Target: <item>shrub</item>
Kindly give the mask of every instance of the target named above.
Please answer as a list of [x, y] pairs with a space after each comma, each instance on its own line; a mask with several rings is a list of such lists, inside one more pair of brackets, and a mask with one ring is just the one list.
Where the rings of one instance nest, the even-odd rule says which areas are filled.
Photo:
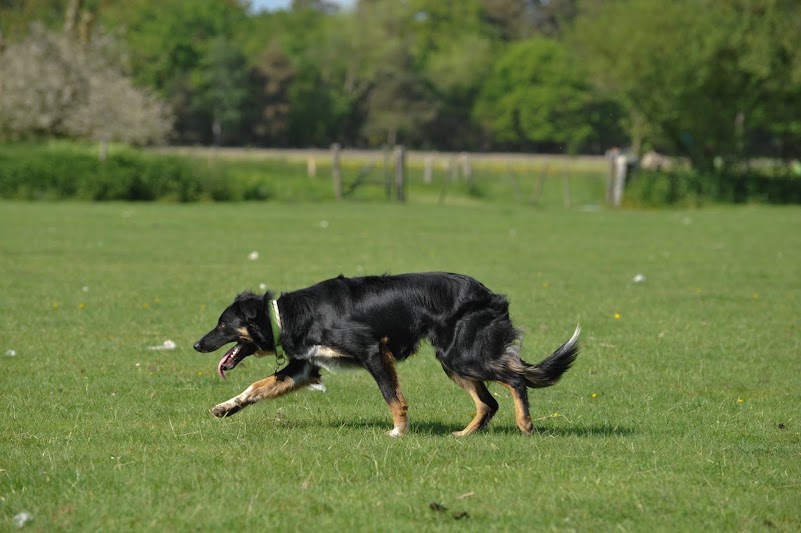
[[704, 173], [691, 171], [657, 172], [639, 170], [633, 174], [626, 187], [626, 202], [630, 205], [655, 206], [672, 205], [697, 205], [707, 202], [719, 202], [734, 203], [757, 202], [780, 204], [801, 203], [801, 179], [788, 176], [772, 176], [756, 172], [746, 172], [726, 175], [717, 173]]
[[102, 162], [92, 152], [59, 147], [47, 147], [28, 145], [0, 146], [0, 197], [25, 200], [58, 199], [151, 201], [156, 200], [187, 202], [205, 199], [224, 200], [242, 200], [244, 195], [233, 183], [229, 183], [219, 168], [213, 168], [187, 158], [148, 154], [130, 149], [116, 150]]

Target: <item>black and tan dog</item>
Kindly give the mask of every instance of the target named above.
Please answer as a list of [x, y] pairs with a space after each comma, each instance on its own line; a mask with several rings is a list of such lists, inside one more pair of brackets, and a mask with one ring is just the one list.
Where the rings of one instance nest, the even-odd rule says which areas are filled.
[[520, 359], [521, 336], [510, 320], [506, 297], [492, 292], [472, 277], [448, 273], [418, 273], [352, 278], [338, 277], [301, 290], [281, 294], [277, 300], [270, 291], [261, 296], [248, 292], [240, 294], [222, 314], [217, 325], [193, 346], [202, 353], [214, 351], [229, 343], [237, 343], [219, 360], [218, 369], [221, 377], [248, 355], [270, 353], [287, 359], [287, 366], [269, 377], [254, 383], [239, 395], [214, 407], [211, 411], [217, 417], [229, 416], [262, 399], [277, 397], [307, 385], [320, 383], [320, 369], [353, 366], [366, 369], [376, 381], [392, 413], [394, 427], [388, 434], [399, 437], [407, 430], [407, 405], [401, 392], [394, 364], [414, 354], [422, 340], [429, 340], [445, 373], [472, 397], [476, 406], [476, 417], [456, 436], [468, 435], [484, 427], [497, 411], [498, 404], [485, 386], [485, 382], [498, 382], [511, 391], [515, 403], [517, 426], [528, 435], [533, 429], [529, 409], [527, 388], [539, 388], [554, 385], [574, 361], [579, 351], [579, 327], [570, 339], [539, 364], [532, 365]]

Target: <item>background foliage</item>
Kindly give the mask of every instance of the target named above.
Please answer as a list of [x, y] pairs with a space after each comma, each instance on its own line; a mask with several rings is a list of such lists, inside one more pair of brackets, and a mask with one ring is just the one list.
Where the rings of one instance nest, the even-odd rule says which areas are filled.
[[[73, 13], [75, 32], [98, 42], [112, 35], [124, 52], [95, 72], [109, 68], [126, 73], [138, 88], [156, 93], [175, 113], [172, 141], [185, 143], [249, 144], [277, 146], [324, 146], [336, 141], [355, 147], [397, 143], [439, 149], [502, 149], [559, 152], [597, 152], [632, 141], [636, 149], [652, 148], [688, 157], [696, 169], [713, 170], [716, 157], [730, 167], [749, 155], [766, 154], [788, 159], [799, 156], [801, 122], [793, 112], [801, 95], [801, 55], [793, 37], [801, 31], [801, 5], [790, 0], [679, 1], [661, 5], [648, 0], [517, 0], [465, 0], [461, 2], [360, 0], [345, 12], [322, 0], [295, 1], [290, 11], [252, 12], [244, 0], [134, 0], [123, 2], [64, 0], [27, 0], [0, 4], [0, 30], [4, 31], [7, 50], [28, 38], [34, 20], [60, 33], [65, 13]], [[60, 129], [46, 133], [71, 134]]]
[[[334, 141], [350, 147], [374, 147], [401, 143], [413, 148], [458, 151], [529, 151], [553, 153], [601, 153], [612, 147], [630, 147], [634, 155], [653, 150], [676, 156], [690, 168], [696, 182], [733, 182], [710, 190], [731, 190], [737, 180], [753, 181], [769, 174], [799, 180], [801, 148], [801, 49], [795, 43], [801, 28], [801, 4], [790, 0], [680, 0], [662, 5], [649, 0], [465, 0], [457, 3], [434, 0], [359, 0], [346, 11], [325, 0], [296, 0], [288, 11], [254, 12], [244, 0], [24, 0], [0, 4], [0, 139], [80, 138], [103, 142], [236, 145], [282, 147], [325, 147]], [[778, 165], [752, 165], [756, 157], [771, 157]]]

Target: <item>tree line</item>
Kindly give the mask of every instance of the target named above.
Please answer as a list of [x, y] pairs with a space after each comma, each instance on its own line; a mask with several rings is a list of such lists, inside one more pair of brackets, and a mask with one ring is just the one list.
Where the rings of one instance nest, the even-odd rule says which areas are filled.
[[801, 155], [801, 49], [795, 44], [801, 31], [801, 4], [793, 0], [447, 0], [359, 0], [347, 11], [326, 0], [295, 0], [288, 11], [254, 12], [245, 0], [0, 0], [0, 137], [21, 138], [51, 135], [142, 143], [166, 140], [173, 143], [289, 147], [326, 146], [333, 142], [360, 148], [400, 143], [413, 147], [443, 150], [496, 150], [562, 153], [600, 153], [613, 146], [632, 146], [636, 152], [652, 149], [685, 157], [698, 170], [734, 169], [758, 154], [788, 161]]

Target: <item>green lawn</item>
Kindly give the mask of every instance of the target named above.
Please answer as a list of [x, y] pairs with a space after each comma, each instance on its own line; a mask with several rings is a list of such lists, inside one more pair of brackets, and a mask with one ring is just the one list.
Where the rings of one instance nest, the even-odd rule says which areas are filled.
[[[528, 530], [626, 531], [759, 530], [801, 530], [801, 209], [744, 207], [681, 211], [613, 211], [488, 205], [467, 206], [348, 204], [113, 204], [1, 202], [0, 211], [0, 531], [14, 529], [14, 516], [27, 511], [31, 530], [329, 531]], [[190, 348], [237, 292], [265, 283], [275, 290], [294, 290], [330, 276], [446, 269], [470, 274], [510, 297], [513, 320], [527, 332], [523, 357], [536, 363], [569, 337], [578, 321], [583, 326], [583, 351], [574, 367], [556, 387], [530, 393], [537, 431], [529, 438], [517, 431], [511, 398], [504, 387], [491, 386], [502, 407], [487, 431], [461, 440], [449, 435], [470, 421], [474, 402], [444, 375], [429, 348], [399, 367], [402, 389], [410, 405], [410, 432], [400, 440], [385, 436], [392, 419], [379, 391], [365, 372], [324, 375], [328, 393], [307, 391], [249, 408], [231, 419], [215, 419], [206, 411], [274, 370], [272, 359], [251, 359], [220, 380], [214, 371], [219, 354], [199, 355]], [[148, 349], [169, 339], [178, 343], [173, 351]]]

